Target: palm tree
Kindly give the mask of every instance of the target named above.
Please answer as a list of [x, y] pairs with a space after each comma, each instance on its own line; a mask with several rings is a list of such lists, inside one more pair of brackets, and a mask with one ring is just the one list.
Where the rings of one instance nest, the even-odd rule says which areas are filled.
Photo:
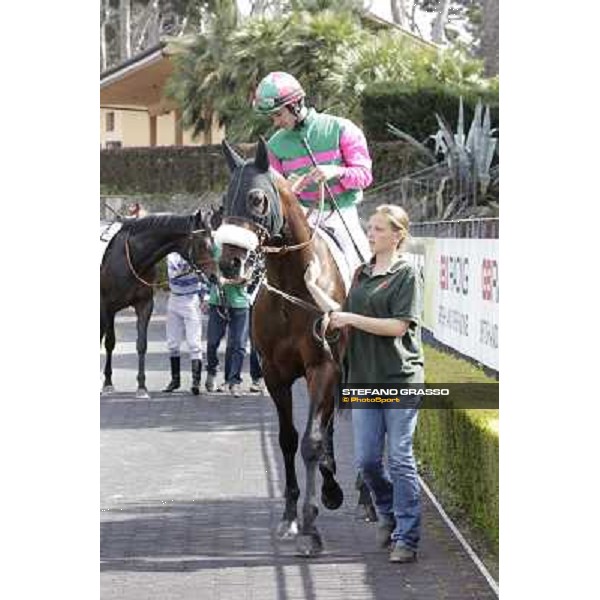
[[227, 96], [231, 87], [227, 66], [229, 46], [228, 39], [239, 23], [239, 15], [235, 0], [215, 0], [211, 4], [214, 12], [208, 14], [204, 26], [205, 31], [199, 35], [193, 45], [188, 48], [184, 48], [182, 53], [174, 56], [175, 71], [166, 88], [166, 95], [177, 102], [182, 110], [182, 125], [193, 129], [193, 136], [205, 131], [207, 142], [211, 142], [212, 123], [215, 116], [220, 114], [219, 106], [223, 98]]

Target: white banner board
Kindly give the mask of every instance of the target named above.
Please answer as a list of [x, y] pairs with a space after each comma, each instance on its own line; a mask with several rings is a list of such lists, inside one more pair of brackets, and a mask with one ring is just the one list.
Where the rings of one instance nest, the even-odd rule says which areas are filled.
[[497, 239], [416, 238], [415, 248], [411, 248], [416, 264], [423, 268], [425, 286], [423, 323], [439, 341], [493, 369], [499, 370], [499, 260]]

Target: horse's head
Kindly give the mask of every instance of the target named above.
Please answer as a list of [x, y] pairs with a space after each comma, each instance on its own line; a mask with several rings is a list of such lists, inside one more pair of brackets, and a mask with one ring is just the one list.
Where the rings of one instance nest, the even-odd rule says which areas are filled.
[[216, 281], [218, 277], [218, 266], [215, 256], [215, 244], [213, 236], [212, 220], [213, 214], [210, 210], [204, 216], [200, 208], [191, 216], [192, 224], [189, 245], [186, 258], [193, 266], [201, 271], [208, 277], [210, 281]]
[[226, 140], [222, 143], [223, 150], [231, 175], [231, 180], [223, 200], [223, 222], [215, 234], [216, 241], [222, 245], [219, 267], [227, 277], [238, 277], [246, 275], [249, 255], [258, 248], [263, 241], [273, 238], [281, 234], [283, 226], [282, 208], [278, 189], [274, 175], [270, 172], [268, 153], [265, 141], [261, 137], [254, 161], [246, 161], [236, 153]]

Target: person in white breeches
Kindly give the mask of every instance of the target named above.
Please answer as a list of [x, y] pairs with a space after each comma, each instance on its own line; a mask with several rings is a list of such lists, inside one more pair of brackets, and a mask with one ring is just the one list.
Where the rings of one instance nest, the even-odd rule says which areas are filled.
[[[348, 227], [357, 246], [362, 254], [362, 259], [357, 253], [351, 238], [343, 223], [339, 213], [336, 211], [331, 212], [327, 208], [321, 219], [321, 225], [333, 229], [335, 237], [341, 245], [342, 251], [348, 262], [351, 277], [357, 268], [363, 261], [368, 262], [371, 257], [371, 252], [367, 238], [361, 225], [356, 205], [343, 208], [339, 208], [344, 221]], [[303, 209], [310, 225], [314, 227], [318, 219], [318, 210], [314, 209], [309, 212], [304, 206]]]
[[192, 380], [191, 392], [198, 396], [200, 383], [202, 365], [201, 352], [201, 319], [200, 302], [201, 284], [198, 276], [178, 253], [173, 252], [168, 255], [167, 263], [170, 293], [167, 308], [166, 330], [171, 369], [171, 381], [163, 391], [171, 392], [179, 388], [181, 384], [180, 375], [180, 345], [185, 339], [189, 350], [191, 360]]

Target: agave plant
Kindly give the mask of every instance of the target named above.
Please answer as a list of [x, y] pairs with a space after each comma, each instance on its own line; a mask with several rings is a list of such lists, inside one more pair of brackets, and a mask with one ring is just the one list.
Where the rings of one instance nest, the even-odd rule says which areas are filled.
[[462, 96], [459, 103], [459, 112], [457, 130], [456, 134], [452, 134], [451, 129], [442, 117], [436, 113], [436, 117], [440, 130], [432, 137], [435, 141], [435, 153], [443, 154], [450, 171], [460, 181], [474, 181], [478, 184], [480, 192], [484, 195], [490, 182], [490, 169], [497, 147], [498, 140], [494, 136], [498, 129], [491, 129], [490, 107], [486, 106], [484, 111], [482, 103], [478, 100], [470, 128], [466, 138], [464, 132], [464, 112]]
[[480, 192], [484, 195], [490, 182], [490, 170], [497, 148], [498, 140], [495, 136], [497, 129], [491, 128], [490, 107], [486, 106], [485, 111], [480, 99], [477, 103], [472, 122], [467, 135], [465, 137], [463, 97], [459, 101], [459, 113], [456, 133], [452, 133], [451, 127], [447, 123], [443, 117], [436, 113], [436, 117], [439, 127], [438, 133], [429, 137], [436, 143], [433, 153], [427, 145], [416, 140], [409, 135], [388, 123], [388, 130], [396, 136], [408, 143], [433, 163], [440, 154], [444, 157], [443, 163], [454, 180], [460, 184], [460, 189], [465, 189], [465, 184], [477, 183]]

